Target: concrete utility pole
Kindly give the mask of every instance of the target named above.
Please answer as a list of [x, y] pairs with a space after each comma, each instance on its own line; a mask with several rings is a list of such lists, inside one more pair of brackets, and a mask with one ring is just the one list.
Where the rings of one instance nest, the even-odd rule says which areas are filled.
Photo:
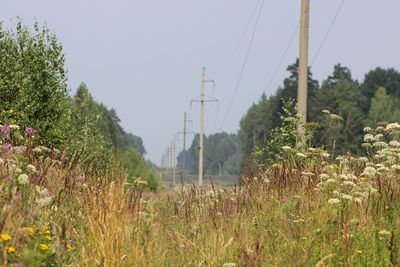
[[200, 94], [200, 128], [199, 159], [199, 178], [198, 176], [199, 182], [199, 186], [203, 186], [204, 168], [203, 164], [204, 156], [204, 114], [205, 88], [205, 67], [202, 67], [201, 79]]
[[172, 171], [173, 181], [173, 185], [176, 185], [176, 139], [175, 134], [171, 145], [172, 154]]
[[183, 169], [186, 169], [186, 121], [187, 123], [186, 115], [187, 115], [185, 111], [184, 116], [184, 122], [183, 139]]
[[298, 134], [303, 137], [305, 132], [302, 124], [306, 123], [307, 119], [307, 108], [308, 74], [308, 53], [309, 31], [310, 2], [310, 0], [302, 0], [301, 7], [301, 12], [300, 35], [300, 53], [299, 57], [298, 92], [297, 98], [298, 100], [298, 113], [302, 115], [300, 120], [301, 122], [298, 126]]

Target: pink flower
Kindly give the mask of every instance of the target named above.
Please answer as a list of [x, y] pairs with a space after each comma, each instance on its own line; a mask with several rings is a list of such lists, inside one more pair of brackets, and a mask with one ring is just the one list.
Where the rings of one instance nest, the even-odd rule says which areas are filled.
[[9, 143], [7, 143], [3, 145], [4, 150], [9, 150], [10, 149], [12, 145]]
[[48, 197], [52, 196], [50, 195], [52, 194], [48, 191], [46, 191], [43, 195], [43, 196]]
[[40, 213], [36, 210], [32, 211], [31, 215], [34, 217], [38, 216], [39, 214]]
[[81, 175], [79, 176], [77, 176], [77, 180], [80, 182], [83, 182], [85, 179], [85, 177]]
[[0, 134], [2, 134], [8, 136], [10, 133], [10, 129], [9, 125], [5, 124], [0, 130]]
[[27, 127], [25, 130], [26, 133], [29, 134], [33, 134], [37, 132], [37, 130], [31, 127]]
[[288, 203], [289, 201], [290, 200], [286, 197], [283, 197], [282, 201], [285, 203]]

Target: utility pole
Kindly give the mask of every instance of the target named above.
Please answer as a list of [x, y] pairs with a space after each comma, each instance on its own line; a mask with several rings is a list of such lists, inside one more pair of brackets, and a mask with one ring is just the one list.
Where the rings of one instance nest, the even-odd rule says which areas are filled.
[[205, 67], [202, 67], [201, 77], [200, 96], [200, 133], [199, 154], [199, 178], [198, 176], [199, 182], [199, 186], [203, 186], [204, 168], [203, 164], [204, 158], [204, 110], [205, 92], [204, 94], [205, 88]]
[[202, 67], [201, 77], [200, 92], [200, 99], [198, 100], [191, 100], [191, 102], [200, 102], [200, 127], [199, 132], [200, 136], [199, 145], [199, 174], [198, 181], [199, 179], [198, 185], [201, 186], [203, 185], [204, 169], [204, 106], [205, 102], [217, 102], [218, 100], [214, 98], [207, 100], [205, 98], [205, 84], [206, 82], [210, 82], [215, 84], [214, 80], [205, 80], [206, 74], [205, 75], [206, 70], [205, 67]]
[[187, 115], [185, 111], [184, 116], [184, 122], [183, 139], [183, 169], [186, 169], [186, 121], [187, 123], [186, 115]]
[[307, 108], [308, 74], [308, 53], [309, 31], [310, 2], [310, 0], [302, 0], [301, 7], [300, 37], [300, 49], [299, 62], [298, 93], [297, 97], [298, 101], [298, 113], [302, 116], [298, 125], [298, 134], [303, 138], [305, 131], [303, 126], [307, 120]]
[[173, 181], [173, 185], [176, 185], [176, 167], [175, 169], [176, 163], [176, 139], [175, 134], [171, 145], [172, 156], [171, 154], [172, 161], [171, 159], [172, 171]]

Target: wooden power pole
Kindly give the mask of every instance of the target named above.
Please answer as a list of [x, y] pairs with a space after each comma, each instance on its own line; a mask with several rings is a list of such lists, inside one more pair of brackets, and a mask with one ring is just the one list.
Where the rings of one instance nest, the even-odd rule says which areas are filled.
[[308, 74], [308, 53], [309, 31], [309, 26], [310, 4], [310, 0], [302, 0], [301, 7], [300, 37], [300, 50], [299, 59], [298, 90], [297, 99], [298, 109], [298, 113], [303, 116], [300, 118], [300, 122], [298, 126], [298, 132], [301, 137], [304, 136], [305, 131], [303, 126], [307, 120], [307, 108]]

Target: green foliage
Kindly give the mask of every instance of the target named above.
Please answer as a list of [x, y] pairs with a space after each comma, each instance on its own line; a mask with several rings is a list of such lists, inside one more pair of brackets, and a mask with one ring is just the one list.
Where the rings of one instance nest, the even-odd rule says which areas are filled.
[[35, 23], [33, 33], [19, 21], [15, 32], [6, 29], [0, 24], [0, 104], [1, 108], [0, 121], [10, 124], [18, 124], [22, 127], [33, 127], [38, 130], [38, 134], [43, 143], [61, 148], [70, 141], [70, 132], [67, 90], [64, 66], [65, 61], [62, 47], [57, 40], [55, 35], [46, 28]]
[[[205, 173], [209, 175], [215, 175], [219, 173], [220, 167], [222, 171], [226, 163], [229, 160], [230, 167], [227, 166], [229, 174], [238, 174], [239, 172], [231, 173], [235, 170], [240, 170], [241, 162], [241, 157], [237, 155], [233, 157], [239, 150], [239, 140], [237, 135], [222, 132], [207, 136], [204, 137], [205, 155]], [[177, 166], [183, 167], [183, 154], [185, 152], [187, 168], [191, 170], [192, 173], [198, 173], [198, 158], [199, 136], [197, 133], [190, 148], [188, 150], [180, 152], [177, 158], [178, 162]]]

